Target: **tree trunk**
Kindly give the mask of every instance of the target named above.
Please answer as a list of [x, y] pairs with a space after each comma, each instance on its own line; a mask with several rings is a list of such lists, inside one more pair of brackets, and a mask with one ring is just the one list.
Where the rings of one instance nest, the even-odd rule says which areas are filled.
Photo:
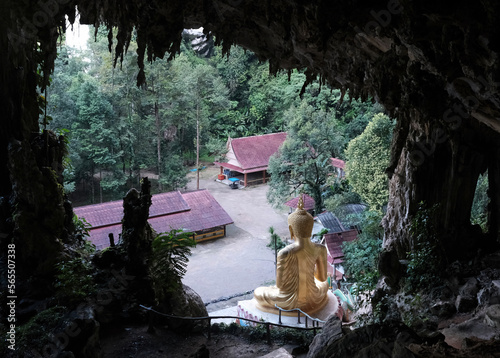
[[100, 203], [103, 203], [103, 199], [102, 184], [101, 186], [102, 180], [102, 168], [100, 168], [99, 173], [99, 191], [100, 199]]
[[158, 182], [158, 187], [160, 192], [162, 191], [161, 178], [161, 126], [159, 112], [158, 103], [156, 100], [154, 107], [155, 117], [155, 121], [157, 136], [157, 160]]
[[196, 163], [197, 183], [197, 184], [196, 188], [199, 189], [199, 179], [200, 181], [199, 174], [200, 169], [199, 156], [199, 148], [200, 150], [199, 142], [200, 138], [199, 117], [199, 103], [197, 103], [196, 116]]
[[91, 169], [91, 179], [90, 177], [91, 185], [91, 203], [94, 204], [95, 202], [95, 191], [94, 174], [95, 171], [94, 164], [92, 164]]

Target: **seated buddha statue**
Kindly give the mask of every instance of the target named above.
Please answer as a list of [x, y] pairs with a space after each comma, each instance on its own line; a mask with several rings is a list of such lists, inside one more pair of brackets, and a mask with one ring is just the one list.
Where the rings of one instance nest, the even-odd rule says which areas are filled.
[[[313, 218], [303, 207], [303, 199], [301, 195], [296, 211], [289, 215], [288, 222], [291, 238], [295, 241], [278, 252], [277, 263], [276, 286], [260, 287], [254, 291], [254, 297], [257, 302], [257, 308], [266, 312], [276, 313], [275, 304], [281, 308], [286, 310], [298, 308], [307, 313], [312, 314], [322, 309], [328, 302], [327, 292], [328, 288], [327, 275], [327, 251], [324, 245], [314, 243], [310, 240], [314, 222]], [[295, 311], [288, 315], [296, 315]]]

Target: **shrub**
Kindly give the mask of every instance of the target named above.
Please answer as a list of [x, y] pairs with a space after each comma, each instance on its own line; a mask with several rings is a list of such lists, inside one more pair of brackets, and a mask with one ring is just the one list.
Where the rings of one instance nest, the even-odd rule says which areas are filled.
[[169, 232], [163, 233], [157, 236], [154, 240], [152, 245], [153, 253], [152, 262], [150, 266], [150, 277], [152, 278], [156, 301], [161, 303], [169, 294], [178, 290], [182, 284], [181, 280], [186, 272], [188, 262], [188, 258], [191, 254], [191, 247], [196, 247], [196, 242], [192, 237], [192, 233], [174, 229]]
[[411, 223], [410, 232], [412, 240], [412, 249], [407, 254], [408, 261], [407, 272], [404, 282], [404, 290], [409, 293], [435, 286], [440, 283], [442, 279], [441, 275], [443, 264], [438, 243], [437, 234], [437, 226], [435, 220], [436, 211], [438, 207], [437, 204], [430, 208], [425, 205], [425, 203], [421, 202], [417, 212]]

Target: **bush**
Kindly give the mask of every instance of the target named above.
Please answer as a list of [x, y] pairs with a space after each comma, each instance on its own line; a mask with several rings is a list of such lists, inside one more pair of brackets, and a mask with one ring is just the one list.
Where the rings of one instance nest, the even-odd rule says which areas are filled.
[[182, 284], [181, 280], [186, 272], [188, 262], [188, 258], [191, 254], [191, 247], [196, 246], [196, 242], [192, 237], [192, 233], [174, 229], [169, 232], [163, 233], [157, 236], [154, 240], [152, 245], [153, 253], [152, 262], [150, 266], [150, 275], [152, 279], [157, 303], [162, 302], [169, 294], [178, 290]]
[[435, 214], [439, 204], [429, 208], [421, 201], [417, 212], [411, 223], [410, 232], [412, 240], [412, 249], [407, 254], [408, 262], [407, 271], [407, 275], [404, 281], [404, 290], [410, 293], [425, 289], [430, 287], [434, 287], [442, 281], [441, 272], [443, 272], [443, 263], [441, 259], [441, 255], [436, 235], [437, 231], [437, 226], [435, 222]]
[[36, 351], [41, 352], [44, 347], [50, 342], [51, 342], [52, 334], [57, 333], [56, 331], [63, 321], [63, 318], [67, 311], [66, 307], [62, 306], [55, 306], [39, 313], [28, 321], [27, 323], [18, 327], [18, 336], [16, 349], [19, 356], [32, 356], [27, 353], [29, 352]]
[[87, 297], [96, 293], [96, 286], [93, 280], [93, 268], [90, 262], [85, 258], [76, 258], [69, 260], [60, 262], [56, 266], [57, 271], [55, 287], [56, 289], [56, 297], [58, 301], [70, 306], [76, 305], [86, 299]]
[[378, 266], [378, 260], [382, 247], [381, 232], [382, 230], [380, 226], [381, 214], [377, 212], [370, 211], [363, 213], [363, 219], [361, 225], [362, 231], [357, 240], [343, 243], [343, 249], [345, 260], [343, 264], [347, 275], [351, 278], [349, 280], [357, 283], [359, 291], [363, 292], [373, 290], [377, 283], [379, 277]]

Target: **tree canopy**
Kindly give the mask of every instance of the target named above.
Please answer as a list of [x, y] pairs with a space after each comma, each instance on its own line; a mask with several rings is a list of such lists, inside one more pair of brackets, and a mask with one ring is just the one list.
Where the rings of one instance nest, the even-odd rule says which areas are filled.
[[361, 196], [362, 200], [366, 202], [372, 210], [381, 210], [388, 200], [388, 180], [385, 170], [389, 162], [390, 146], [392, 136], [392, 132], [394, 123], [388, 116], [382, 113], [377, 113], [372, 119], [363, 132], [349, 143], [345, 152], [346, 158], [346, 172], [349, 183], [355, 192]]
[[272, 175], [267, 196], [269, 202], [278, 207], [287, 200], [301, 192], [305, 192], [315, 199], [315, 212], [321, 212], [324, 207], [324, 199], [335, 192], [331, 178], [336, 178], [335, 169], [332, 165], [331, 158], [344, 158], [344, 151], [348, 142], [362, 132], [371, 117], [381, 108], [377, 105], [355, 101], [345, 102], [341, 101], [339, 92], [318, 91], [317, 87], [311, 86], [311, 90], [306, 94], [298, 106], [292, 105], [284, 114], [283, 119], [286, 124], [287, 138], [278, 152], [270, 159], [268, 172]]

